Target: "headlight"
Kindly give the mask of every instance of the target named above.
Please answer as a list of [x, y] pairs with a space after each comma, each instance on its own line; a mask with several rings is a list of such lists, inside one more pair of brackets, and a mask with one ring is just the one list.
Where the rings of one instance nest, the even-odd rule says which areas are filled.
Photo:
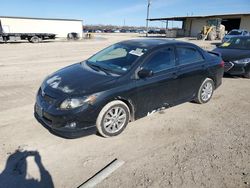
[[96, 95], [92, 95], [84, 98], [70, 98], [65, 100], [61, 103], [60, 108], [65, 110], [69, 109], [73, 109], [84, 105], [85, 104], [92, 104], [94, 103], [96, 99]]
[[250, 62], [250, 58], [244, 58], [246, 59], [242, 59], [234, 61], [234, 63], [238, 63], [242, 64], [249, 63]]

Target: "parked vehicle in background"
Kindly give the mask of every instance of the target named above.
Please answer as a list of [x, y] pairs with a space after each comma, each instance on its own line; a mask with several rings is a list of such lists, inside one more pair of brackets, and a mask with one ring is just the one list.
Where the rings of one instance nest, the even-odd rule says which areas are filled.
[[225, 42], [231, 38], [237, 36], [249, 36], [250, 34], [247, 30], [242, 30], [235, 29], [231, 30], [227, 35], [226, 34], [222, 40], [222, 42]]
[[96, 30], [95, 33], [102, 33], [102, 31], [100, 30]]
[[193, 44], [172, 40], [140, 39], [142, 40], [132, 40], [120, 42], [109, 47], [97, 53], [85, 61], [64, 68], [48, 76], [44, 81], [38, 91], [36, 99], [35, 110], [35, 117], [46, 127], [50, 130], [66, 137], [73, 137], [98, 131], [104, 137], [116, 136], [122, 132], [129, 122], [184, 102], [195, 101], [200, 104], [208, 102], [212, 97], [214, 90], [219, 87], [222, 82], [223, 70], [224, 63], [218, 54], [212, 52], [208, 53], [197, 46]]
[[50, 33], [5, 33], [2, 27], [1, 20], [0, 21], [0, 42], [9, 42], [14, 41], [27, 40], [32, 43], [38, 43], [42, 41], [42, 40], [55, 39], [55, 36], [57, 35]]
[[222, 57], [225, 62], [225, 73], [233, 75], [241, 75], [247, 78], [250, 78], [250, 36], [240, 36], [236, 37], [232, 37], [212, 51], [219, 52], [222, 56]]
[[146, 34], [147, 33], [146, 30], [138, 30], [138, 33], [141, 34]]
[[120, 33], [120, 30], [113, 30], [114, 33]]
[[160, 30], [161, 29], [150, 29], [148, 32], [148, 34], [159, 34]]

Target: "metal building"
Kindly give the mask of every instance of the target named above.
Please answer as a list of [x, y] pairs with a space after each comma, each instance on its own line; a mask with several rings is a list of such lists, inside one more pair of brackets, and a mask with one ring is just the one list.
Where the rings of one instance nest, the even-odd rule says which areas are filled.
[[249, 31], [250, 31], [250, 13], [246, 13], [242, 14], [226, 14], [216, 15], [196, 16], [175, 17], [157, 18], [153, 18], [148, 20], [151, 21], [164, 21], [166, 24], [166, 28], [168, 28], [168, 24], [172, 21], [181, 21], [182, 23], [182, 29], [178, 29], [177, 32], [177, 36], [194, 37], [196, 37], [202, 28], [206, 24], [209, 19], [214, 19], [218, 18], [222, 19], [222, 23], [225, 27], [225, 30], [229, 32], [233, 29], [245, 29]]
[[0, 16], [0, 19], [5, 33], [52, 33], [56, 34], [56, 37], [61, 38], [66, 38], [68, 34], [74, 32], [78, 34], [81, 39], [82, 37], [82, 26], [83, 22], [82, 20], [72, 19], [64, 19], [44, 18], [40, 18], [22, 17], [18, 17]]

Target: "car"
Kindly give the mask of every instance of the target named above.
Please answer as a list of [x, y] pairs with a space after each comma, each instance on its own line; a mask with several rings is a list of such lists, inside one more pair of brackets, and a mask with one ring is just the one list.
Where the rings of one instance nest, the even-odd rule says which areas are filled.
[[138, 30], [138, 33], [141, 34], [146, 34], [147, 33], [146, 30]]
[[234, 37], [225, 42], [213, 50], [213, 51], [221, 54], [222, 58], [225, 62], [225, 71], [224, 69], [225, 74], [228, 74], [238, 76], [243, 76], [246, 78], [250, 78], [250, 36], [240, 36], [238, 37]]
[[250, 35], [248, 31], [246, 30], [232, 29], [234, 30], [231, 30], [228, 34], [223, 37], [222, 42], [225, 42], [231, 38], [237, 36], [249, 36]]
[[148, 34], [160, 34], [160, 29], [150, 29], [148, 32]]
[[198, 103], [207, 103], [211, 98], [215, 89], [219, 87], [222, 82], [223, 70], [223, 62], [219, 54], [212, 52], [206, 52], [199, 47], [193, 44], [174, 40], [156, 39], [137, 39], [120, 42], [112, 45], [97, 53], [85, 61], [68, 66], [48, 76], [41, 85], [37, 93], [35, 107], [35, 116], [39, 122], [52, 132], [60, 136], [70, 138], [76, 138], [85, 135], [93, 134], [98, 131], [101, 136], [108, 137], [115, 136], [119, 134], [124, 130], [128, 123], [156, 112], [189, 101], [195, 101]]
[[102, 33], [102, 31], [100, 30], [95, 30], [95, 33]]

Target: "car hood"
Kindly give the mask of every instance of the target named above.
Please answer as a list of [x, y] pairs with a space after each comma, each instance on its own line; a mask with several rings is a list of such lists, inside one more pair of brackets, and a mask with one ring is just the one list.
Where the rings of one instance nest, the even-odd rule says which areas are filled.
[[65, 95], [69, 96], [76, 95], [80, 95], [84, 94], [85, 95], [90, 94], [108, 89], [117, 79], [117, 77], [107, 75], [101, 72], [98, 72], [92, 69], [84, 62], [82, 63], [78, 63], [64, 68], [48, 76], [44, 81], [41, 87], [41, 88], [45, 93], [49, 93], [52, 95]]
[[242, 59], [246, 58], [250, 58], [250, 50], [235, 49], [223, 48], [216, 48], [212, 51], [217, 52], [219, 52], [221, 55], [223, 60], [226, 61], [233, 61]]

